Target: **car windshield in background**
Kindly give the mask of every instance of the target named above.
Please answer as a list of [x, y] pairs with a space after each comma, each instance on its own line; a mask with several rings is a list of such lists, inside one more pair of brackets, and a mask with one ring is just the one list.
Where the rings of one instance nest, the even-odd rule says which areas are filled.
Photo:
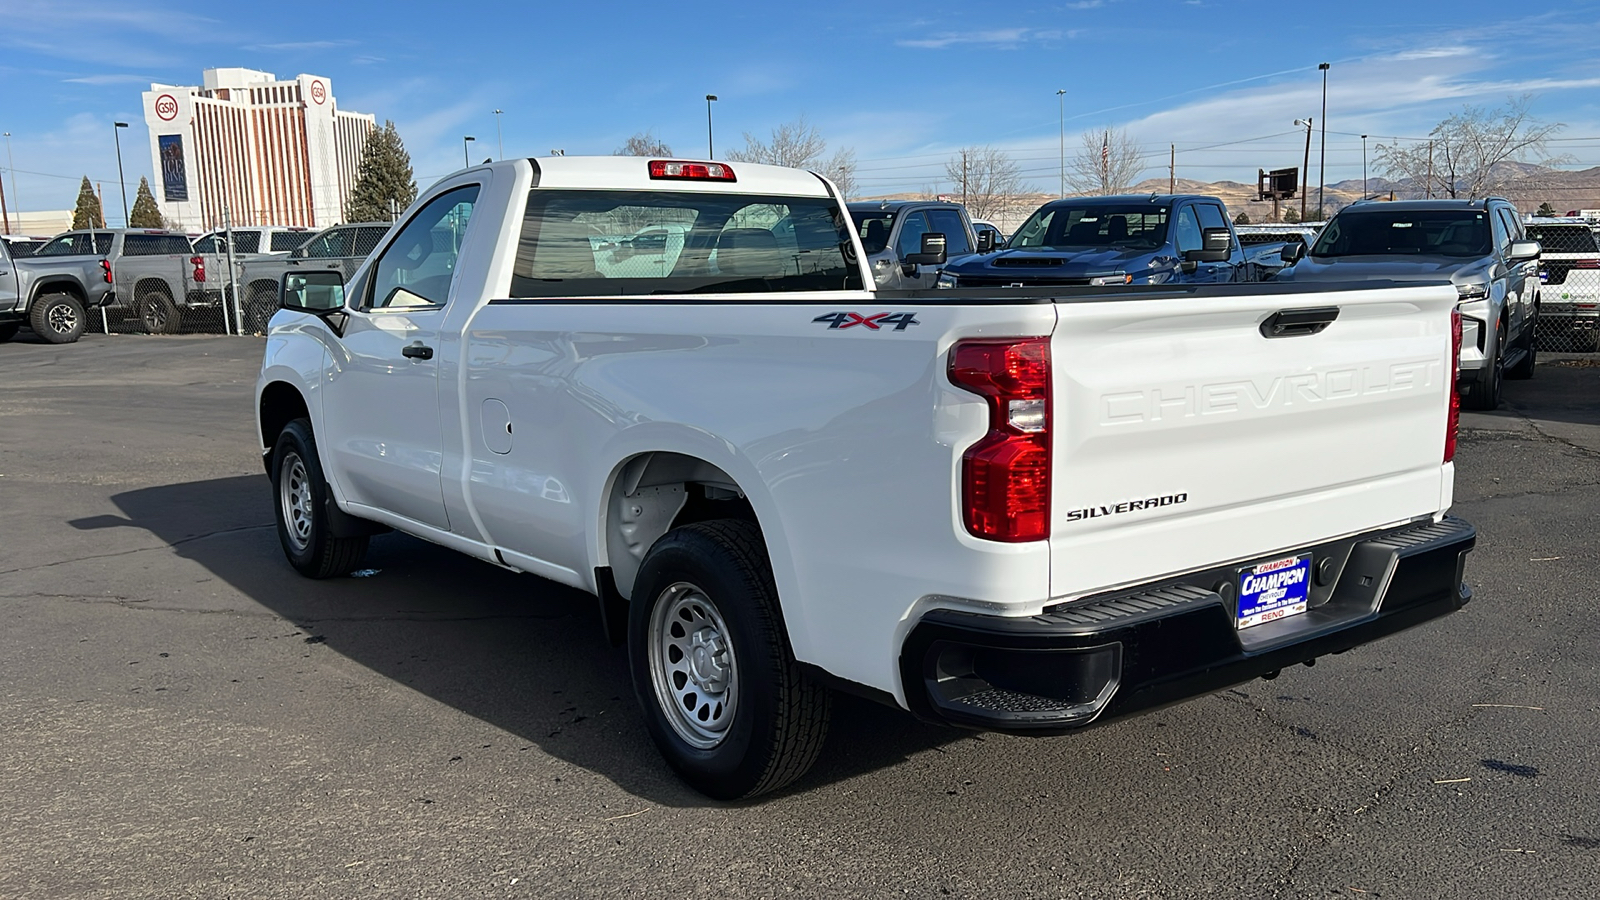
[[1527, 239], [1539, 241], [1544, 251], [1551, 253], [1572, 253], [1589, 254], [1600, 253], [1600, 245], [1597, 245], [1594, 234], [1588, 226], [1583, 224], [1563, 225], [1535, 225], [1527, 226]]
[[270, 246], [272, 252], [294, 251], [312, 237], [312, 233], [305, 231], [292, 231], [290, 232], [273, 232], [270, 237]]
[[1381, 210], [1340, 213], [1325, 227], [1310, 252], [1314, 257], [1335, 257], [1393, 255], [1421, 255], [1466, 258], [1488, 255], [1492, 246], [1488, 215], [1482, 210]]
[[852, 211], [850, 214], [863, 245], [864, 252], [870, 256], [881, 252], [887, 247], [895, 216], [895, 212], [888, 210], [874, 210], [872, 211]]
[[511, 283], [511, 295], [517, 298], [863, 289], [859, 268], [852, 256], [846, 216], [832, 199], [645, 191], [534, 190], [530, 192]]
[[43, 257], [105, 254], [110, 250], [113, 237], [111, 233], [99, 232], [94, 233], [92, 243], [90, 233], [81, 232], [61, 235], [53, 239], [35, 251], [34, 256]]
[[1008, 248], [1100, 247], [1149, 250], [1164, 245], [1169, 209], [1145, 204], [1108, 204], [1089, 206], [1048, 206], [1037, 211], [1017, 230], [1008, 243]]

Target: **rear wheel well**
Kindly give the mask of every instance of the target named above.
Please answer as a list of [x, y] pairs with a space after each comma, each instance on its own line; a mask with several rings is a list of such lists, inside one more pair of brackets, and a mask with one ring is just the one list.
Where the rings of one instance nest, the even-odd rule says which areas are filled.
[[151, 293], [158, 293], [164, 296], [169, 300], [173, 299], [170, 286], [162, 279], [158, 277], [148, 277], [135, 282], [134, 293], [136, 297]]
[[710, 462], [682, 454], [659, 452], [635, 456], [618, 468], [606, 507], [603, 558], [609, 564], [620, 597], [630, 598], [640, 563], [654, 542], [671, 529], [692, 523], [720, 519], [737, 519], [760, 524], [743, 490], [731, 476]]
[[74, 281], [66, 280], [58, 280], [44, 283], [36, 286], [30, 299], [30, 305], [44, 296], [52, 294], [66, 294], [75, 298], [82, 304], [87, 306], [87, 299], [86, 294], [82, 287]]
[[[275, 382], [266, 386], [261, 394], [259, 412], [262, 444], [270, 450], [275, 444], [279, 435], [287, 424], [297, 418], [309, 418], [308, 408], [303, 397], [295, 387], [283, 382]], [[264, 464], [270, 467], [270, 461], [264, 459]]]

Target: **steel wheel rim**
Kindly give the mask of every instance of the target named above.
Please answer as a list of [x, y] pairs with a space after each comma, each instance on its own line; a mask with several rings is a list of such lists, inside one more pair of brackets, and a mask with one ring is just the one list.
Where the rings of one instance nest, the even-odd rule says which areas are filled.
[[677, 736], [697, 749], [712, 749], [725, 739], [736, 710], [738, 698], [737, 663], [726, 623], [706, 593], [691, 583], [676, 582], [663, 591], [652, 608], [647, 640], [651, 677], [658, 704]]
[[312, 500], [309, 479], [304, 462], [297, 453], [289, 450], [281, 464], [279, 483], [280, 509], [286, 535], [296, 551], [304, 552], [310, 545], [312, 530]]
[[70, 333], [78, 327], [78, 316], [70, 303], [58, 303], [51, 307], [47, 313], [49, 327], [57, 333], [65, 334]]

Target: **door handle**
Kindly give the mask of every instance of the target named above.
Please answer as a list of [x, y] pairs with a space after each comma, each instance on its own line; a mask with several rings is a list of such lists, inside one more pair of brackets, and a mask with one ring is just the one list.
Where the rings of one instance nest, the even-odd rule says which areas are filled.
[[1289, 309], [1281, 310], [1268, 317], [1260, 326], [1261, 335], [1269, 339], [1318, 334], [1336, 319], [1340, 311], [1338, 307], [1321, 307], [1317, 308]]
[[429, 360], [433, 357], [434, 349], [418, 342], [407, 346], [402, 349], [402, 355], [407, 358], [425, 360]]

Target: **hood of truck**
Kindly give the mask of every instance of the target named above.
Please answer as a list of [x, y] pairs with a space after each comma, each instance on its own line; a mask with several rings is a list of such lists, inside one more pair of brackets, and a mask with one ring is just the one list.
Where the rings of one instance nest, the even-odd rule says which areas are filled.
[[1313, 282], [1387, 280], [1403, 282], [1482, 280], [1469, 277], [1489, 268], [1490, 262], [1479, 258], [1457, 259], [1442, 258], [1422, 259], [1411, 256], [1355, 256], [1323, 258], [1306, 257], [1278, 275], [1278, 281]]
[[[1431, 515], [1449, 505], [1452, 467], [1442, 461], [1451, 383], [1449, 310], [1457, 303], [1454, 289], [1441, 285], [1314, 292], [1197, 292], [1139, 299], [1060, 303], [1052, 342], [1051, 591], [1058, 601], [1214, 565], [1291, 553], [1313, 543]], [[1261, 325], [1279, 310], [1337, 307], [1334, 321], [1318, 333], [1268, 339]]]
[[1147, 268], [1151, 257], [1157, 251], [1134, 249], [1102, 248], [1027, 248], [1023, 249], [1008, 249], [978, 256], [964, 257], [946, 264], [945, 272], [958, 276], [980, 276], [990, 277], [1013, 276], [1023, 280], [1031, 276], [1054, 278], [1085, 278]]

